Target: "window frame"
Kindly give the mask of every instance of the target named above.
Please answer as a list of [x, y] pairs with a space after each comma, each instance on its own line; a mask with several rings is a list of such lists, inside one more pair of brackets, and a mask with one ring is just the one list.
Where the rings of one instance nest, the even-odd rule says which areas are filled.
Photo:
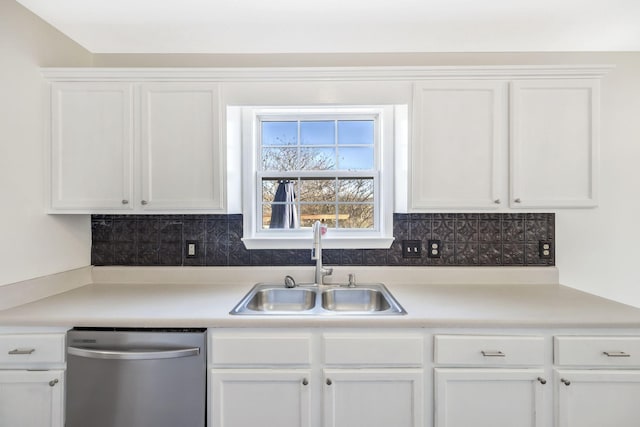
[[[311, 228], [287, 229], [262, 229], [262, 178], [280, 178], [317, 177], [324, 176], [328, 178], [359, 177], [374, 178], [374, 227], [370, 229], [331, 229], [323, 238], [323, 248], [389, 248], [393, 240], [392, 236], [394, 143], [394, 106], [339, 106], [253, 107], [242, 107], [242, 116], [243, 210], [243, 242], [248, 249], [287, 249], [310, 248], [312, 241]], [[377, 129], [374, 133], [374, 169], [353, 171], [336, 169], [324, 171], [308, 171], [286, 172], [263, 171], [261, 163], [260, 140], [261, 122], [266, 118], [277, 118], [277, 120], [339, 120], [365, 118], [375, 120], [374, 125]]]

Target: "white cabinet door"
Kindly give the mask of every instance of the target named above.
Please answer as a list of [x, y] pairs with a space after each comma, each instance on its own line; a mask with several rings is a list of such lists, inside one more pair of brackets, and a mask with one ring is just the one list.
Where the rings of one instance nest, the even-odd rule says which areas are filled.
[[599, 118], [599, 79], [542, 79], [538, 80], [519, 80], [511, 83], [510, 151], [511, 155], [511, 207], [533, 208], [588, 207], [597, 205]]
[[423, 372], [419, 369], [324, 369], [324, 427], [423, 427], [423, 416], [424, 400], [423, 391]]
[[545, 390], [550, 387], [543, 375], [543, 369], [444, 369], [436, 368], [435, 373], [435, 427], [545, 427], [544, 398]]
[[191, 84], [165, 83], [141, 85], [141, 151], [142, 193], [140, 203], [141, 208], [152, 210], [193, 209], [206, 209], [210, 211], [222, 211], [225, 181], [224, 177], [226, 161], [220, 135], [220, 123], [219, 88], [217, 84]]
[[249, 427], [253, 426], [268, 427], [311, 427], [310, 402], [312, 384], [310, 370], [274, 369], [214, 369], [210, 371], [209, 418], [211, 427]]
[[120, 209], [131, 209], [133, 188], [132, 173], [133, 146], [132, 99], [132, 85], [127, 83], [76, 82], [72, 83], [56, 83], [52, 84], [51, 145], [51, 208], [55, 210]]
[[557, 392], [556, 397], [557, 419], [556, 426], [561, 427], [601, 427], [605, 426], [626, 427], [637, 427], [640, 423], [640, 370], [559, 370], [555, 372]]
[[507, 97], [507, 83], [499, 81], [452, 81], [432, 81], [416, 83], [414, 87], [413, 134], [410, 149], [410, 208], [415, 209], [444, 208], [483, 209], [500, 207], [502, 174], [505, 168], [501, 154], [506, 143]]
[[63, 427], [63, 390], [64, 374], [63, 370], [39, 371], [17, 371], [8, 370], [0, 372], [0, 426], [39, 427]]

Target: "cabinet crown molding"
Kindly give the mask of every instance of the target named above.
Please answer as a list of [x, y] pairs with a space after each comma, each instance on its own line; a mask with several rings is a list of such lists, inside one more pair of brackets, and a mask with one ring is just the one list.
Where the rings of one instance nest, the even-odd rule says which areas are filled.
[[137, 68], [41, 68], [42, 74], [46, 79], [54, 81], [212, 81], [220, 82], [269, 81], [316, 81], [401, 80], [446, 79], [535, 79], [558, 78], [600, 78], [616, 66], [600, 64], [598, 65], [538, 65], [516, 66], [507, 65], [499, 66], [417, 66], [351, 67], [279, 67], [257, 68], [252, 67], [234, 68], [167, 68], [159, 67]]

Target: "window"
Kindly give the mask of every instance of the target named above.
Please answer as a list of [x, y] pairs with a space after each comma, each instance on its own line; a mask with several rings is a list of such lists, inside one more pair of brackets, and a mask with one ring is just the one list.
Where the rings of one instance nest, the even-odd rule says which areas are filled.
[[245, 244], [250, 248], [283, 248], [310, 247], [311, 225], [319, 219], [328, 226], [324, 247], [388, 247], [392, 241], [389, 218], [392, 214], [390, 197], [392, 182], [393, 144], [393, 112], [384, 107], [348, 108], [328, 107], [324, 108], [246, 108], [243, 114], [244, 199], [245, 231]]

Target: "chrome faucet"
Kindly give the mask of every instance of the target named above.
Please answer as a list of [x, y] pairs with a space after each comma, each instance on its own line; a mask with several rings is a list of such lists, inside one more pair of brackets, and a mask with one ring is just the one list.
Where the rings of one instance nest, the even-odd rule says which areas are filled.
[[313, 245], [311, 255], [311, 259], [316, 261], [315, 273], [314, 278], [315, 284], [320, 285], [324, 285], [324, 277], [332, 274], [333, 270], [332, 268], [325, 268], [322, 264], [322, 235], [326, 230], [326, 226], [319, 221], [315, 221], [312, 228], [313, 234]]

